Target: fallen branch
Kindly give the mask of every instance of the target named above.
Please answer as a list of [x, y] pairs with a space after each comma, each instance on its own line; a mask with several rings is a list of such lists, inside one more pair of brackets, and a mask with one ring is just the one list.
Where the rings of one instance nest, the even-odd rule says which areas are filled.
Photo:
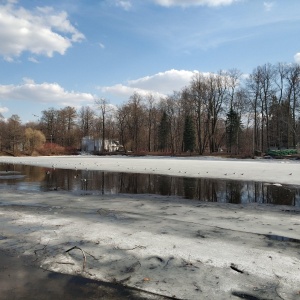
[[184, 267], [190, 267], [199, 268], [199, 267], [194, 265], [192, 262], [188, 261], [187, 261], [184, 259], [182, 259], [183, 263], [184, 263]]
[[138, 248], [143, 249], [147, 249], [145, 248], [147, 247], [138, 245], [132, 248], [119, 248], [118, 246], [114, 246], [114, 249], [117, 250], [134, 250]]
[[149, 260], [153, 258], [154, 258], [160, 262], [163, 263], [164, 261], [161, 257], [157, 256], [152, 256], [147, 259]]
[[44, 248], [46, 248], [48, 244], [46, 244], [43, 248], [34, 250], [35, 255], [37, 255], [38, 250], [39, 251], [42, 251], [46, 249]]
[[277, 281], [277, 286], [276, 284], [275, 291], [276, 293], [280, 299], [284, 300], [284, 297], [283, 299], [278, 291], [278, 286], [279, 288], [281, 281], [280, 283], [280, 279], [281, 277], [275, 273], [273, 269], [272, 270], [273, 274], [274, 274]]
[[174, 259], [174, 258], [172, 255], [168, 260], [163, 268], [163, 269], [167, 267], [170, 261]]
[[115, 278], [112, 279], [112, 282], [115, 283], [122, 284], [127, 281], [132, 277], [130, 276], [129, 276], [123, 279], [119, 280], [118, 280]]
[[100, 260], [93, 255], [86, 251], [85, 252], [86, 254], [90, 256], [95, 260], [99, 261]]
[[231, 264], [230, 267], [231, 269], [235, 271], [243, 274], [244, 272], [244, 271], [239, 269], [235, 264]]
[[86, 256], [84, 250], [77, 246], [75, 246], [65, 251], [65, 253], [67, 253], [75, 249], [77, 249], [81, 251], [83, 256], [83, 265], [82, 269], [83, 273], [85, 271], [86, 261]]
[[62, 264], [71, 265], [75, 265], [75, 263], [69, 262], [60, 262], [57, 261], [53, 263]]
[[37, 252], [40, 251], [44, 251], [48, 245], [50, 241], [50, 238], [47, 243], [43, 248], [34, 250], [35, 255], [37, 255]]
[[134, 263], [130, 266], [128, 267], [123, 271], [126, 273], [131, 273], [136, 271], [137, 266], [139, 266], [139, 268], [141, 267], [141, 263], [138, 261]]

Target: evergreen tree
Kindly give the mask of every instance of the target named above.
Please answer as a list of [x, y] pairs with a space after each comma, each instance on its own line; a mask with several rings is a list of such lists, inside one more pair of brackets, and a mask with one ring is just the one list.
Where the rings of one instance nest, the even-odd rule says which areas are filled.
[[194, 151], [195, 145], [195, 129], [194, 122], [192, 117], [188, 115], [188, 116], [185, 117], [185, 121], [183, 137], [184, 149], [184, 151]]
[[170, 125], [167, 114], [164, 110], [162, 116], [160, 123], [159, 128], [158, 134], [159, 132], [159, 149], [162, 151], [166, 149], [168, 144], [168, 138], [170, 131]]
[[229, 112], [227, 113], [226, 124], [226, 136], [227, 146], [227, 150], [230, 154], [232, 151], [232, 146], [237, 145], [238, 143], [238, 138], [239, 132], [242, 126], [240, 117], [236, 111], [235, 111], [231, 108]]

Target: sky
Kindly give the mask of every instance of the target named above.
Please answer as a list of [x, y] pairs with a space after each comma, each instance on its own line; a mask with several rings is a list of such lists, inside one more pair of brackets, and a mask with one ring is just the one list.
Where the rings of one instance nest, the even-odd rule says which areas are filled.
[[131, 95], [135, 92], [145, 95], [151, 94], [158, 97], [170, 95], [188, 85], [196, 72], [205, 73], [213, 73], [222, 70], [238, 69], [245, 74], [249, 74], [258, 66], [267, 63], [300, 63], [300, 0], [150, 0], [0, 0], [0, 112], [5, 119], [15, 114], [19, 115], [22, 122], [38, 121], [43, 111], [52, 108], [58, 109], [69, 106], [79, 109], [83, 106], [95, 107], [95, 100], [104, 98], [110, 103], [117, 106], [127, 102]]

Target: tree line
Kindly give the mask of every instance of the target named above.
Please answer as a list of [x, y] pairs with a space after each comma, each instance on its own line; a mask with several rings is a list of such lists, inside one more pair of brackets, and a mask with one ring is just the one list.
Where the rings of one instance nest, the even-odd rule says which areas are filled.
[[232, 154], [251, 155], [255, 153], [263, 153], [272, 148], [280, 149], [295, 148], [299, 140], [300, 126], [299, 112], [300, 82], [300, 66], [296, 64], [289, 64], [279, 63], [275, 65], [267, 64], [257, 67], [247, 76], [236, 69], [208, 74], [195, 73], [188, 86], [165, 97], [157, 99], [151, 94], [144, 96], [138, 93], [133, 93], [126, 102], [116, 107], [111, 106], [107, 99], [102, 98], [95, 101], [95, 107], [85, 106], [77, 110], [70, 106], [59, 109], [50, 108], [41, 112], [36, 122], [22, 124], [18, 115], [13, 115], [7, 120], [1, 119], [0, 149], [15, 152], [21, 149], [26, 152], [31, 153], [48, 145], [53, 151], [54, 145], [63, 149], [80, 149], [82, 138], [86, 136], [104, 140], [106, 139], [117, 140], [123, 145], [125, 150], [129, 150], [135, 153], [163, 153], [175, 155], [185, 152], [198, 154], [211, 153], [222, 151]]

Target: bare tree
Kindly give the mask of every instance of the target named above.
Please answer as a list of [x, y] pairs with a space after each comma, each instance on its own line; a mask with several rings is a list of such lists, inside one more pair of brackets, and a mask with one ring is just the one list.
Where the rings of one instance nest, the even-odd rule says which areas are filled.
[[147, 144], [148, 150], [150, 153], [154, 148], [154, 143], [153, 139], [155, 135], [155, 126], [157, 119], [156, 121], [157, 110], [155, 106], [155, 99], [152, 94], [148, 94], [146, 98], [146, 102], [147, 118], [148, 140]]
[[67, 106], [67, 107], [60, 109], [57, 114], [57, 119], [58, 123], [57, 127], [57, 131], [59, 134], [56, 140], [56, 143], [60, 144], [62, 146], [72, 147], [77, 146], [77, 145], [79, 141], [77, 137], [76, 139], [76, 123], [77, 113], [75, 108], [73, 107]]
[[47, 140], [52, 143], [54, 140], [56, 143], [59, 135], [58, 126], [59, 125], [58, 118], [58, 110], [57, 110], [53, 108], [50, 108], [47, 110], [42, 111], [42, 114], [40, 122], [40, 126], [42, 131], [45, 135]]
[[9, 145], [9, 149], [15, 154], [18, 151], [22, 151], [23, 149], [21, 148], [23, 143], [24, 135], [24, 129], [21, 123], [21, 119], [18, 115], [14, 114], [7, 121], [7, 144]]
[[121, 145], [123, 145], [125, 151], [126, 151], [127, 145], [128, 140], [129, 140], [127, 132], [127, 120], [129, 112], [128, 111], [127, 106], [123, 105], [123, 106], [118, 107], [116, 113], [116, 119], [119, 136], [119, 138]]
[[110, 113], [111, 108], [109, 107], [109, 103], [107, 99], [105, 98], [102, 98], [95, 100], [95, 103], [99, 110], [100, 110], [101, 117], [102, 131], [102, 137], [101, 152], [104, 153], [105, 149], [106, 127], [105, 129], [106, 121], [106, 116], [109, 111]]
[[[270, 64], [266, 64], [260, 67], [261, 71], [261, 91], [260, 95], [261, 107], [262, 123], [261, 138], [262, 150], [263, 152], [270, 147], [269, 121], [270, 114], [269, 113], [272, 99], [276, 92], [274, 84], [275, 74], [274, 66]], [[264, 128], [266, 132], [266, 137], [264, 137]]]
[[95, 112], [88, 106], [84, 107], [83, 107], [79, 110], [78, 117], [80, 132], [81, 133], [80, 136], [82, 138], [86, 136], [94, 136], [95, 134]]
[[6, 128], [6, 123], [2, 114], [0, 112], [0, 128], [1, 126], [0, 135], [0, 151], [3, 151], [3, 146], [5, 138], [5, 132], [7, 131]]
[[[296, 148], [297, 139], [296, 135], [297, 131], [297, 117], [296, 113], [298, 108], [299, 108], [300, 86], [300, 65], [296, 64], [294, 64], [289, 66], [287, 71], [287, 75], [286, 77], [288, 82], [287, 89], [287, 101], [291, 110], [292, 116], [292, 123], [289, 129], [291, 130], [292, 136], [292, 140], [291, 145]], [[288, 146], [290, 146], [290, 143], [288, 143]]]
[[160, 105], [161, 113], [165, 111], [168, 118], [168, 123], [170, 127], [170, 131], [169, 135], [170, 139], [169, 143], [171, 152], [173, 155], [182, 151], [183, 145], [184, 118], [181, 97], [181, 92], [174, 92], [173, 95], [169, 96], [165, 99], [161, 99]]
[[226, 76], [228, 87], [229, 100], [230, 104], [229, 105], [229, 109], [234, 109], [234, 104], [236, 92], [238, 87], [239, 87], [241, 75], [242, 75], [241, 71], [240, 71], [236, 69], [232, 69], [230, 70], [224, 74]]
[[220, 115], [223, 111], [224, 106], [228, 96], [228, 85], [226, 75], [220, 71], [218, 75], [211, 74], [208, 78], [208, 93], [207, 116], [207, 124], [209, 132], [209, 142], [210, 152], [214, 152], [217, 151], [217, 142], [216, 138], [218, 134], [218, 130], [217, 126], [219, 119]]
[[259, 111], [260, 103], [259, 101], [261, 92], [261, 72], [260, 68], [255, 68], [251, 74], [250, 75], [247, 81], [247, 88], [251, 103], [252, 107], [253, 121], [253, 152], [254, 152], [259, 149], [262, 150], [260, 143], [259, 135], [261, 120]]
[[140, 150], [142, 137], [141, 133], [143, 132], [145, 121], [145, 112], [143, 104], [143, 100], [142, 97], [138, 93], [134, 93], [130, 98], [128, 103], [127, 106], [128, 110], [127, 119], [127, 125], [131, 134], [132, 145], [132, 149], [136, 152]]
[[201, 73], [197, 73], [192, 79], [190, 86], [190, 90], [191, 96], [193, 100], [193, 105], [195, 113], [196, 122], [197, 138], [198, 148], [199, 154], [203, 154], [207, 144], [208, 138], [208, 131], [205, 125], [206, 113], [207, 109], [208, 93], [208, 86], [205, 78]]

